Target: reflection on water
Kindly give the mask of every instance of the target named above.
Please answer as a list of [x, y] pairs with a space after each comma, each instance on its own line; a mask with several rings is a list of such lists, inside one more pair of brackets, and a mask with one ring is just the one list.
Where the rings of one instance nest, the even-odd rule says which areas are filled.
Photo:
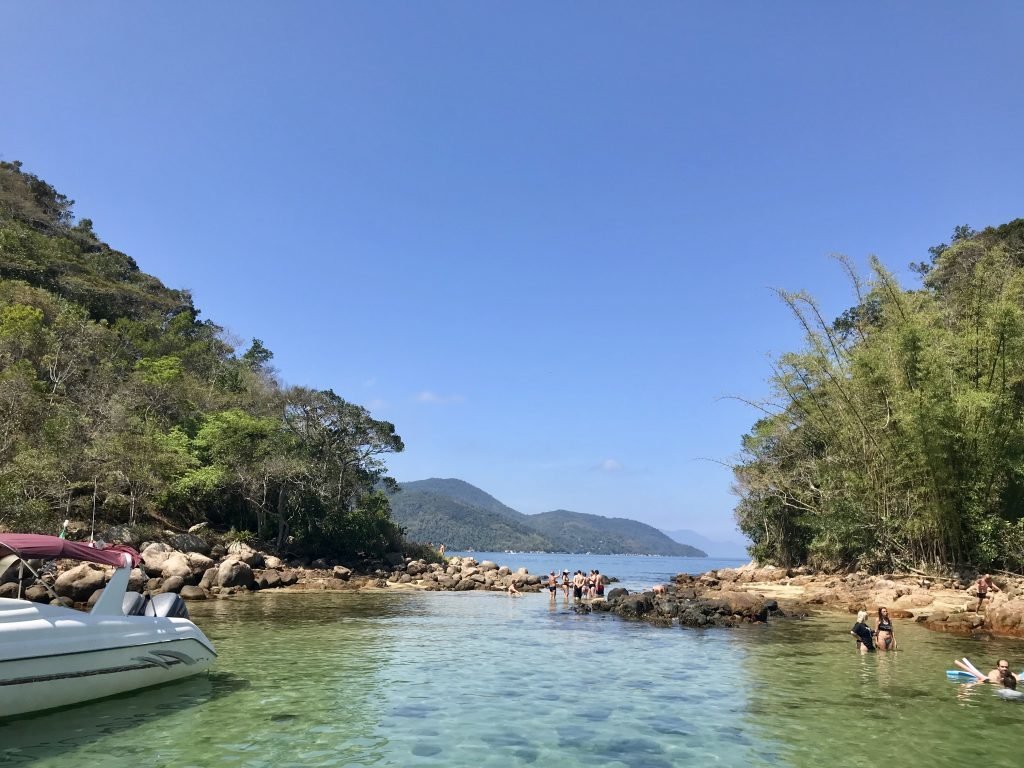
[[906, 621], [897, 625], [902, 652], [859, 656], [848, 633], [852, 619], [817, 619], [727, 630], [655, 628], [602, 615], [577, 615], [559, 600], [553, 608], [545, 595], [383, 592], [359, 594], [267, 594], [191, 605], [194, 617], [215, 643], [220, 655], [213, 675], [125, 697], [0, 724], [0, 760], [4, 766], [64, 766], [95, 760], [113, 768], [233, 766], [279, 768], [306, 766], [591, 766], [665, 768], [669, 766], [794, 766], [902, 764], [957, 765], [978, 761], [987, 766], [1019, 765], [1017, 735], [1024, 720], [1024, 704], [999, 700], [988, 686], [962, 687], [944, 678], [953, 658], [966, 655], [984, 668], [1002, 654], [1024, 667], [1021, 644], [967, 641], [927, 632]]

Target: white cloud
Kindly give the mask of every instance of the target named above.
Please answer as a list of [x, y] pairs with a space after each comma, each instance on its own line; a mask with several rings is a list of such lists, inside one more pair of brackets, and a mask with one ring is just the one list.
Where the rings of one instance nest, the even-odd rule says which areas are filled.
[[415, 398], [417, 402], [425, 403], [440, 404], [461, 402], [464, 399], [462, 395], [442, 395], [429, 391], [422, 391]]
[[621, 472], [624, 468], [622, 463], [615, 459], [611, 458], [605, 458], [597, 467], [597, 469], [602, 472], [610, 473]]

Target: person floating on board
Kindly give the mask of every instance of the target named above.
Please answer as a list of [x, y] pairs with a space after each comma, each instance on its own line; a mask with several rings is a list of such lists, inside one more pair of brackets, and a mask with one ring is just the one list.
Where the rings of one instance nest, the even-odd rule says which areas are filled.
[[857, 638], [857, 648], [861, 653], [874, 652], [875, 648], [871, 630], [865, 622], [868, 616], [867, 611], [861, 610], [857, 615], [857, 621], [849, 633], [853, 635]]
[[875, 633], [875, 641], [879, 650], [896, 650], [893, 627], [886, 607], [879, 607]]
[[1010, 671], [1008, 659], [999, 659], [997, 662], [997, 668], [989, 672], [988, 679], [989, 682], [997, 683], [1008, 688], [1016, 689], [1018, 679], [1016, 675]]

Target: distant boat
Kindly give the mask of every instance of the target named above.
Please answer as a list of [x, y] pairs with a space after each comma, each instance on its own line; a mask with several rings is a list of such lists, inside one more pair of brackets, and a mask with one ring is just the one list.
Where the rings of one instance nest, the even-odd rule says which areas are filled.
[[131, 570], [142, 559], [134, 549], [120, 546], [101, 548], [52, 536], [24, 534], [0, 534], [0, 576], [15, 564], [34, 573], [25, 561], [32, 559], [71, 559], [115, 566], [114, 573], [89, 613], [57, 605], [38, 604], [18, 597], [0, 599], [0, 718], [28, 713], [116, 695], [196, 675], [209, 669], [217, 655], [210, 641], [190, 619], [182, 597], [172, 593], [156, 594], [151, 599], [126, 590]]

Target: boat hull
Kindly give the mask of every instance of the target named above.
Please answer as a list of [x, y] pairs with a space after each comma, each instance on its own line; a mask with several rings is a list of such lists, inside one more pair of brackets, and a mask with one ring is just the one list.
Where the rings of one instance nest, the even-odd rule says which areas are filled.
[[52, 606], [42, 606], [19, 600], [0, 599], [0, 719], [112, 696], [201, 674], [209, 669], [216, 657], [210, 642], [192, 622], [186, 619], [161, 617], [98, 617]]

